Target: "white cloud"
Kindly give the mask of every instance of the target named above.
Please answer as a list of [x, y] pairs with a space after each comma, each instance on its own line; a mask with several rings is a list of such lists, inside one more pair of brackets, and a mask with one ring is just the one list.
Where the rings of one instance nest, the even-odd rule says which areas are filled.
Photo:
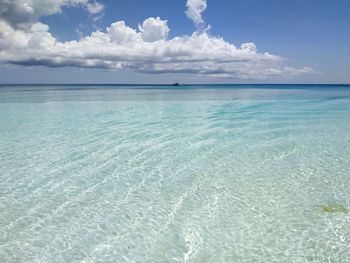
[[202, 18], [202, 13], [206, 10], [207, 6], [207, 0], [187, 0], [187, 4], [186, 5], [187, 9], [185, 13], [186, 13], [187, 17], [191, 19], [195, 24], [198, 27], [202, 26], [204, 24], [204, 20]]
[[84, 5], [88, 4], [88, 0], [0, 0], [0, 16], [1, 20], [5, 21], [14, 28], [20, 28], [25, 29], [29, 27], [38, 20], [39, 16], [44, 16], [51, 15], [56, 13], [60, 13], [62, 10], [61, 8], [65, 6]]
[[104, 5], [102, 3], [96, 2], [92, 2], [94, 3], [87, 3], [87, 9], [89, 13], [93, 15], [101, 13], [104, 9]]
[[167, 24], [167, 20], [162, 21], [159, 17], [155, 18], [152, 17], [147, 19], [141, 24], [143, 25], [139, 25], [139, 31], [140, 29], [142, 39], [147, 42], [151, 42], [158, 41], [164, 39], [166, 39], [170, 30]]
[[96, 1], [92, 2], [89, 0], [0, 0], [0, 19], [9, 23], [12, 27], [16, 28], [27, 29], [34, 23], [38, 21], [39, 17], [46, 16], [62, 12], [62, 7], [77, 6], [81, 6], [85, 8], [91, 15], [96, 15], [100, 13], [104, 10], [104, 5], [101, 3]]
[[137, 32], [133, 29], [127, 26], [126, 26], [124, 21], [119, 21], [114, 23], [109, 27], [107, 29], [107, 34], [101, 33], [100, 31], [98, 35], [96, 35], [98, 39], [98, 37], [103, 35], [113, 42], [113, 43], [120, 44], [127, 44], [136, 42], [139, 38], [139, 36]]
[[[168, 39], [169, 29], [167, 21], [158, 17], [146, 19], [137, 30], [127, 26], [124, 21], [117, 21], [102, 31], [96, 31], [87, 36], [74, 41], [60, 42], [49, 32], [49, 27], [37, 21], [39, 16], [60, 12], [63, 5], [79, 5], [86, 6], [88, 0], [49, 0], [45, 1], [37, 0], [24, 0], [29, 5], [20, 7], [17, 0], [11, 1], [0, 0], [0, 9], [2, 13], [0, 19], [0, 63], [30, 66], [38, 65], [52, 67], [60, 67], [69, 66], [87, 68], [104, 68], [114, 70], [130, 69], [139, 72], [158, 74], [163, 73], [186, 73], [224, 78], [247, 79], [253, 79], [272, 78], [276, 76], [291, 76], [311, 73], [311, 68], [303, 68], [299, 69], [284, 66], [285, 61], [279, 56], [258, 52], [254, 43], [244, 43], [239, 48], [220, 37], [211, 36], [207, 31], [201, 31], [195, 32], [191, 35], [180, 36]], [[40, 7], [39, 2], [47, 2], [45, 7]], [[22, 13], [22, 16], [18, 18], [9, 16]], [[3, 7], [7, 7], [6, 11]]]
[[17, 30], [16, 30], [9, 25], [9, 24], [4, 21], [0, 20], [0, 54], [2, 54], [10, 51], [13, 49], [21, 48], [25, 48], [27, 44], [27, 36], [24, 32]]
[[241, 44], [241, 45], [239, 49], [242, 50], [244, 50], [249, 53], [253, 53], [257, 52], [257, 49], [255, 44], [253, 43], [245, 43]]

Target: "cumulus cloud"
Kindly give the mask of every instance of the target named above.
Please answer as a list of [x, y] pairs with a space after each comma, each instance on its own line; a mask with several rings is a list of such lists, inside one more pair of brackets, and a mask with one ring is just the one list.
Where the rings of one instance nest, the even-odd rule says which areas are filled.
[[198, 28], [202, 27], [204, 23], [204, 21], [202, 18], [202, 14], [207, 8], [207, 0], [187, 0], [187, 4], [186, 5], [187, 9], [185, 13], [186, 13], [187, 17], [191, 19], [195, 24], [197, 27]]
[[126, 25], [124, 21], [117, 21], [119, 22], [112, 23], [110, 27], [107, 27], [107, 34], [100, 32], [93, 33], [90, 38], [85, 38], [85, 42], [87, 40], [102, 38], [106, 38], [106, 42], [110, 41], [116, 44], [122, 45], [136, 42], [139, 38], [139, 36], [137, 32], [133, 29], [127, 26]]
[[84, 5], [88, 4], [88, 0], [0, 0], [0, 19], [6, 22], [14, 28], [27, 28], [37, 21], [40, 16], [44, 16], [51, 15], [57, 13], [59, 13], [63, 10], [61, 8], [65, 6]]
[[167, 20], [161, 21], [160, 17], [154, 18], [152, 17], [147, 19], [141, 24], [143, 25], [139, 25], [139, 31], [140, 29], [142, 39], [147, 42], [151, 42], [158, 41], [164, 39], [166, 39], [170, 30], [167, 24]]
[[[56, 39], [49, 31], [49, 27], [37, 20], [41, 16], [61, 12], [63, 6], [74, 5], [86, 7], [89, 0], [0, 0], [0, 63], [28, 66], [64, 67], [66, 66], [86, 68], [102, 68], [114, 70], [130, 69], [139, 72], [156, 74], [167, 73], [187, 73], [221, 78], [254, 79], [271, 78], [275, 76], [291, 76], [310, 73], [313, 69], [307, 68], [295, 68], [284, 66], [285, 61], [278, 56], [265, 52], [258, 52], [254, 43], [244, 43], [238, 47], [220, 37], [211, 36], [207, 31], [197, 31], [190, 35], [180, 36], [168, 39], [169, 29], [167, 22], [159, 17], [149, 17], [135, 29], [130, 27], [123, 21], [114, 22], [104, 30], [93, 32], [89, 35], [73, 41], [62, 42]], [[195, 22], [202, 23], [201, 13], [206, 8], [199, 7]], [[27, 6], [21, 6], [18, 2], [27, 3]], [[20, 16], [13, 18], [14, 14]], [[43, 2], [47, 5], [41, 6]]]
[[91, 15], [95, 15], [100, 13], [104, 10], [104, 6], [102, 3], [95, 1], [90, 3], [89, 0], [0, 0], [0, 19], [6, 22], [14, 28], [26, 29], [34, 23], [38, 21], [39, 17], [46, 16], [62, 12], [62, 7], [77, 6], [81, 6], [85, 8]]

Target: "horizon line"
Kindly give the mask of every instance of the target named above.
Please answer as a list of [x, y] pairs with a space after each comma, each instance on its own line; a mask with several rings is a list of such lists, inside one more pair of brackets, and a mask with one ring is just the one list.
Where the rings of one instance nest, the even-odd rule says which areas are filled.
[[[25, 85], [37, 85], [41, 86], [50, 85], [54, 86], [55, 85], [66, 85], [95, 86], [132, 86], [172, 86], [177, 87], [170, 83], [0, 83], [1, 86], [6, 85], [16, 86]], [[238, 86], [239, 85], [243, 86], [256, 85], [293, 85], [307, 85], [311, 86], [320, 85], [329, 86], [342, 85], [346, 86], [350, 85], [350, 83], [181, 83], [180, 86], [198, 86], [203, 85], [207, 86], [212, 85], [212, 86], [217, 85], [225, 86], [232, 85]]]

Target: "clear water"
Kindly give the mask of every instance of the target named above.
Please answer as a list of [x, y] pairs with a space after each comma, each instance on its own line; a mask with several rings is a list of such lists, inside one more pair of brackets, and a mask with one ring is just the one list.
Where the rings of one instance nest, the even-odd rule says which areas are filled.
[[188, 86], [176, 88], [157, 86], [0, 86], [0, 262], [294, 262], [350, 262], [350, 93], [350, 86]]

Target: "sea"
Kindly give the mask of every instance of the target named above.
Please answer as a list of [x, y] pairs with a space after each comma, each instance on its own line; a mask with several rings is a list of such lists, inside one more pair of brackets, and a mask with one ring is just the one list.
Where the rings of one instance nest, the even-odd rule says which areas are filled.
[[0, 262], [78, 262], [82, 263], [103, 262], [210, 262], [265, 263], [350, 262], [350, 85], [185, 85], [177, 87], [166, 85], [0, 85]]

